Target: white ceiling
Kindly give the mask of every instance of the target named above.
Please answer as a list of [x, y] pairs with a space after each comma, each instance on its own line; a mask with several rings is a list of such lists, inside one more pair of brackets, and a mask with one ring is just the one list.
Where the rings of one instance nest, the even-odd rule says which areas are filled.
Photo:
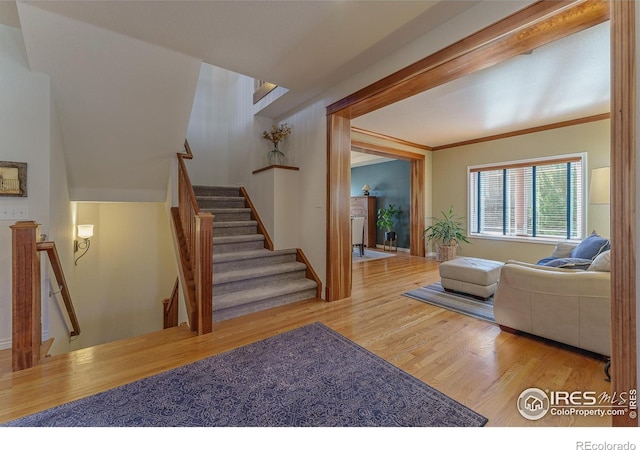
[[70, 198], [79, 201], [164, 201], [172, 161], [184, 142], [201, 64], [198, 59], [67, 18], [24, 3], [18, 3], [18, 9], [28, 61], [32, 70], [49, 75], [65, 154]]
[[395, 159], [382, 157], [365, 153], [352, 151], [351, 154], [351, 167], [356, 167], [392, 161]]
[[20, 28], [20, 23], [16, 5], [15, 1], [0, 1], [0, 24], [7, 25], [16, 28]]
[[354, 126], [419, 144], [433, 147], [610, 112], [610, 48], [609, 23], [606, 22], [537, 49], [531, 54], [518, 56], [500, 64], [464, 77], [353, 120]]
[[198, 58], [209, 64], [258, 79], [271, 82], [290, 90], [268, 113], [273, 117], [283, 114], [390, 53], [481, 1], [416, 1], [382, 0], [378, 1], [276, 0], [245, 0], [241, 1], [205, 0], [159, 0], [33, 1], [20, 1], [48, 11]]

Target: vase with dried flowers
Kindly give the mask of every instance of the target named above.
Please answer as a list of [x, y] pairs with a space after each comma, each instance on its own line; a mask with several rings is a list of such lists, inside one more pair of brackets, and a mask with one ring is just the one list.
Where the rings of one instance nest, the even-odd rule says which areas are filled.
[[285, 140], [291, 132], [292, 128], [286, 122], [278, 126], [273, 124], [271, 131], [263, 131], [262, 137], [272, 142], [273, 144], [273, 149], [268, 154], [268, 160], [270, 165], [284, 165], [286, 158], [283, 152], [278, 147], [280, 142]]

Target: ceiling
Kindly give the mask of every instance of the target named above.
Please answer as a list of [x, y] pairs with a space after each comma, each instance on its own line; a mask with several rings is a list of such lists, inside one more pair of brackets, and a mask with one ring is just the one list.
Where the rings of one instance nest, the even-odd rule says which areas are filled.
[[[200, 59], [208, 64], [279, 85], [290, 91], [266, 112], [273, 118], [283, 114], [364, 68], [475, 5], [482, 0], [430, 1], [392, 1], [262, 0], [197, 0], [129, 0], [125, 1], [97, 0], [90, 1], [64, 0], [29, 1], [17, 0], [46, 11], [128, 36]], [[0, 23], [16, 23], [10, 2], [1, 2]]]
[[434, 147], [610, 112], [610, 48], [609, 23], [605, 22], [537, 49], [530, 54], [521, 55], [487, 69], [477, 72], [352, 120], [353, 126], [423, 145]]
[[382, 157], [365, 153], [352, 151], [351, 154], [351, 167], [358, 167], [367, 165], [376, 164], [393, 161], [395, 159]]

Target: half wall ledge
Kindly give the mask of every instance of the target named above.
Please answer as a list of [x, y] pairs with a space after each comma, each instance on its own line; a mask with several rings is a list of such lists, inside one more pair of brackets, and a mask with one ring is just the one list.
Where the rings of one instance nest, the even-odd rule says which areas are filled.
[[272, 165], [259, 169], [253, 171], [252, 174], [256, 174], [262, 172], [272, 169], [277, 169], [275, 168], [281, 169], [299, 171], [299, 167], [290, 166], [282, 165]]

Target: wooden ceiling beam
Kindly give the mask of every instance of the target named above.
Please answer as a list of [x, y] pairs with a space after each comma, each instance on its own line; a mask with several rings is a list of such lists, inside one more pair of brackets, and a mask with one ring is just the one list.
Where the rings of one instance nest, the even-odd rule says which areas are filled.
[[355, 118], [423, 92], [427, 90], [489, 67], [562, 38], [609, 20], [609, 2], [597, 0], [573, 1], [550, 1], [544, 0], [514, 14], [505, 20], [484, 29], [393, 74], [342, 99], [327, 107], [327, 115], [347, 108], [351, 120]]

